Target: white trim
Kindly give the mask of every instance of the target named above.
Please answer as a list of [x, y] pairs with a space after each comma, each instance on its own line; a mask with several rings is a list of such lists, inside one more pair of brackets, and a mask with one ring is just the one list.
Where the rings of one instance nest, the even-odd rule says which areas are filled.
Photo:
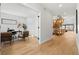
[[40, 42], [38, 43], [41, 44], [42, 44], [50, 40], [53, 40], [50, 38], [47, 39]]

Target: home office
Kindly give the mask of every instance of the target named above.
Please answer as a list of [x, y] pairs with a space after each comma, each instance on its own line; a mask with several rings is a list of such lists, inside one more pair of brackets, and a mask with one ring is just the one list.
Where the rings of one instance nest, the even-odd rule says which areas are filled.
[[[23, 33], [22, 32], [26, 33], [24, 31], [27, 31], [26, 29], [28, 28], [26, 28], [26, 24], [23, 23], [18, 23], [18, 21], [17, 21], [18, 20], [17, 17], [19, 18], [19, 22], [23, 22], [20, 19], [21, 18], [23, 20], [23, 17], [12, 15], [6, 13], [1, 13], [2, 16], [1, 16], [2, 18], [1, 18], [1, 32], [2, 32], [2, 36], [4, 36], [4, 37], [2, 37], [4, 39], [4, 38], [7, 38], [5, 37], [6, 35], [9, 35], [10, 38], [10, 40], [13, 40], [14, 41], [18, 39], [19, 35], [22, 35]], [[5, 41], [5, 40], [2, 40], [2, 41]], [[14, 18], [16, 18], [15, 20]], [[7, 16], [9, 16], [7, 17]], [[9, 18], [9, 17], [11, 17]], [[5, 18], [4, 17], [5, 17]], [[13, 17], [13, 18], [12, 18]], [[17, 19], [17, 20], [16, 19]], [[25, 34], [24, 34], [25, 35]], [[28, 35], [28, 34], [27, 35]], [[12, 36], [12, 37], [11, 37]], [[8, 37], [7, 37], [8, 38]], [[25, 38], [25, 37], [24, 37]]]
[[[38, 30], [38, 25], [35, 25], [35, 21], [36, 22], [34, 18], [33, 20], [34, 16], [33, 15], [37, 14], [29, 8], [24, 6], [25, 5], [23, 5], [19, 3], [10, 4], [6, 3], [8, 4], [3, 3], [2, 5], [1, 3], [1, 42], [11, 41], [10, 42], [10, 43], [16, 41], [16, 40], [20, 40], [20, 38], [25, 41], [26, 36], [28, 40], [29, 38], [29, 36], [35, 36], [35, 35], [39, 36], [38, 35], [37, 33], [39, 32], [37, 32]], [[35, 26], [36, 28], [37, 31], [35, 31]]]

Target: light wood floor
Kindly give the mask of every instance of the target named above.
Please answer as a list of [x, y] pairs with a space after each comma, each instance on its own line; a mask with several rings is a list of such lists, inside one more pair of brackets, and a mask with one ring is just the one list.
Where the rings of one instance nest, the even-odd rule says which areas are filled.
[[73, 32], [66, 32], [64, 35], [58, 36], [53, 35], [50, 39], [52, 39], [40, 45], [38, 44], [38, 40], [36, 38], [32, 37], [29, 38], [31, 39], [24, 41], [18, 41], [14, 43], [11, 45], [8, 44], [2, 47], [1, 52], [1, 54], [5, 54], [8, 55], [6, 54], [13, 55], [57, 55], [55, 54], [59, 55], [63, 54], [61, 55], [68, 55], [66, 54], [70, 55], [74, 54], [72, 55], [77, 54], [78, 54], [78, 51], [76, 43], [76, 34]]

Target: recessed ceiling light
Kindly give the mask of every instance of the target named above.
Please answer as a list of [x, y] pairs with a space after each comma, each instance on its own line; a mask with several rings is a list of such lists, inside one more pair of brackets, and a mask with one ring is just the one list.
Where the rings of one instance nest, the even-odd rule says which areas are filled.
[[60, 4], [59, 3], [59, 7], [62, 7], [64, 5]]

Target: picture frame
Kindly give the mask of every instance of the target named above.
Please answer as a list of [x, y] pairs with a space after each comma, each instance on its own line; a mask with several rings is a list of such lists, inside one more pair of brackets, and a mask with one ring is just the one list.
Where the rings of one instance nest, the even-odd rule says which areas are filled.
[[17, 21], [12, 19], [1, 18], [1, 24], [5, 24], [12, 25], [16, 25], [17, 23]]

